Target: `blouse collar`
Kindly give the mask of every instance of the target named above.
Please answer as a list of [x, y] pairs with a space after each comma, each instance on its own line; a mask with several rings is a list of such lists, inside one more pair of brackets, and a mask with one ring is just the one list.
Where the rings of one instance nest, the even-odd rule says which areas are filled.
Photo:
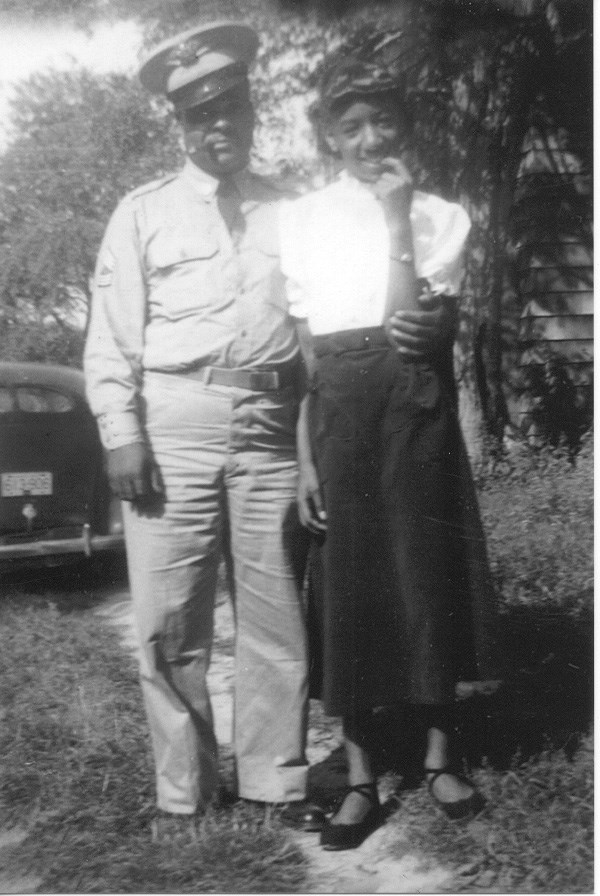
[[344, 168], [338, 175], [338, 181], [343, 187], [343, 188], [362, 196], [367, 196], [374, 199], [375, 198], [371, 190], [361, 181], [352, 175]]

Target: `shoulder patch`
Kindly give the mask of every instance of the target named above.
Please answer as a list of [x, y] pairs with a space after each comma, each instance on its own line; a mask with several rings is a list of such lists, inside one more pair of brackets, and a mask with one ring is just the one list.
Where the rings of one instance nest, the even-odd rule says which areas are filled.
[[98, 270], [96, 278], [96, 284], [100, 287], [106, 287], [111, 285], [115, 263], [115, 258], [111, 250], [107, 248], [104, 248], [99, 259]]

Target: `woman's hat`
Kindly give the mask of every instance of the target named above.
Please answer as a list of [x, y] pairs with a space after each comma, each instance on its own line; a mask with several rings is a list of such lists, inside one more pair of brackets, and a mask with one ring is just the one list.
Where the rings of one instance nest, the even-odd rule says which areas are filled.
[[377, 62], [361, 59], [355, 56], [351, 56], [344, 59], [324, 73], [319, 89], [321, 104], [329, 108], [343, 98], [347, 96], [358, 95], [369, 95], [393, 92], [400, 92], [402, 85], [401, 80], [386, 67]]
[[258, 46], [258, 38], [253, 29], [243, 23], [223, 21], [191, 29], [161, 43], [151, 52], [142, 65], [139, 74], [142, 84], [152, 93], [165, 95], [174, 105], [178, 111], [202, 104], [231, 89], [247, 82], [248, 67], [254, 59]]

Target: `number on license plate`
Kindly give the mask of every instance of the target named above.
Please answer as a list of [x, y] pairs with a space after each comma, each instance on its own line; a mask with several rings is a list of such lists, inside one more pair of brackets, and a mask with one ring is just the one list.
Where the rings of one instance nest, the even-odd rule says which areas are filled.
[[51, 472], [10, 472], [12, 473], [1, 473], [0, 488], [2, 497], [18, 497], [32, 495], [52, 495], [53, 491], [53, 477]]

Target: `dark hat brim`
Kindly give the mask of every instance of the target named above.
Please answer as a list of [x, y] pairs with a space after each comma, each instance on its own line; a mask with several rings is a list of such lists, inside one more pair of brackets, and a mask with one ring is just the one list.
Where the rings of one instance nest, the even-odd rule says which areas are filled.
[[184, 86], [169, 94], [169, 98], [178, 112], [205, 104], [235, 89], [248, 84], [247, 69], [242, 63], [217, 72], [214, 77], [208, 76], [200, 80]]

